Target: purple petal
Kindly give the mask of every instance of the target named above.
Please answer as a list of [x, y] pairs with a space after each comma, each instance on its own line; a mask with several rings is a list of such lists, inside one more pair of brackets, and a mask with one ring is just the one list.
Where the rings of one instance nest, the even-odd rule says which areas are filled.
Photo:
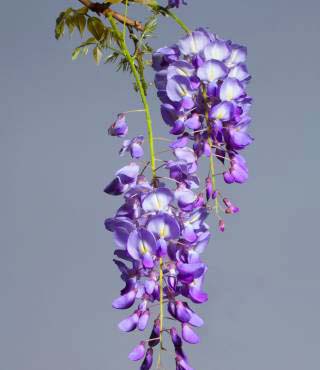
[[190, 288], [189, 286], [189, 293], [190, 297], [194, 303], [196, 303], [200, 304], [206, 302], [208, 299], [208, 294], [199, 289], [191, 286]]
[[214, 60], [223, 61], [229, 57], [231, 52], [229, 47], [226, 42], [220, 40], [216, 40], [216, 41], [206, 46], [203, 53], [206, 61], [214, 59]]
[[169, 79], [175, 76], [179, 76], [190, 77], [194, 74], [195, 70], [192, 64], [189, 63], [184, 61], [178, 61], [173, 63], [168, 67], [167, 74], [167, 78]]
[[233, 104], [230, 102], [225, 101], [212, 107], [209, 117], [212, 118], [224, 121], [228, 121], [232, 117], [233, 111]]
[[139, 173], [139, 166], [135, 163], [133, 162], [128, 165], [120, 169], [120, 170], [116, 172], [116, 176], [118, 176], [121, 180], [122, 184], [129, 184], [135, 181]]
[[185, 126], [189, 128], [190, 129], [196, 130], [200, 128], [201, 127], [201, 123], [199, 117], [200, 116], [196, 113], [194, 113], [190, 118], [185, 121]]
[[147, 370], [151, 369], [153, 361], [153, 350], [152, 348], [148, 348], [145, 358], [140, 368], [140, 370]]
[[154, 263], [152, 255], [149, 253], [147, 253], [142, 256], [142, 262], [145, 268], [152, 268], [154, 267]]
[[237, 79], [233, 78], [228, 78], [226, 79], [225, 79], [220, 88], [220, 99], [223, 101], [230, 101], [235, 100], [239, 98], [244, 94], [244, 90], [240, 83]]
[[158, 188], [156, 191], [151, 193], [143, 199], [142, 207], [145, 212], [166, 211], [169, 205], [172, 201], [173, 199], [173, 195], [171, 191], [169, 189], [165, 188]]
[[121, 331], [126, 332], [130, 332], [136, 329], [138, 322], [139, 317], [137, 313], [134, 313], [134, 314], [123, 320], [118, 324], [118, 327]]
[[110, 195], [121, 195], [127, 188], [127, 186], [126, 186], [121, 182], [120, 177], [116, 177], [116, 178], [112, 180], [110, 184], [108, 184], [104, 190], [104, 192]]
[[119, 297], [113, 301], [112, 306], [117, 309], [125, 309], [129, 308], [134, 304], [136, 296], [136, 291], [134, 290], [132, 290], [125, 294]]
[[162, 238], [166, 240], [171, 239], [175, 239], [179, 237], [180, 233], [180, 228], [178, 223], [175, 218], [166, 213], [162, 213], [164, 214], [159, 214], [154, 216], [150, 218], [150, 220], [147, 226], [148, 231], [152, 232], [155, 235], [160, 238]]
[[189, 311], [181, 301], [177, 301], [175, 307], [175, 316], [180, 322], [185, 323], [189, 322], [189, 321], [191, 318], [190, 312]]
[[129, 355], [130, 356], [128, 356], [131, 361], [138, 361], [142, 359], [144, 357], [145, 353], [145, 343], [143, 341], [136, 347], [135, 347]]
[[175, 76], [168, 81], [166, 89], [167, 94], [170, 100], [174, 102], [179, 102], [183, 101], [183, 99], [192, 97], [192, 90], [191, 88], [189, 79], [187, 77], [179, 76]]
[[230, 57], [225, 62], [228, 68], [231, 68], [237, 65], [237, 64], [244, 63], [246, 60], [247, 52], [247, 48], [239, 45], [232, 45], [232, 48]]
[[125, 118], [126, 118], [124, 114], [119, 114], [117, 120], [110, 126], [108, 130], [108, 134], [112, 136], [122, 137], [126, 135], [128, 131], [128, 127]]
[[250, 79], [250, 75], [245, 64], [239, 64], [231, 69], [228, 75], [228, 77], [235, 78], [240, 81], [247, 81]]
[[148, 322], [150, 316], [150, 312], [148, 308], [144, 313], [140, 316], [138, 324], [138, 328], [140, 331], [144, 331], [148, 323]]
[[190, 327], [187, 323], [183, 323], [182, 326], [182, 338], [187, 342], [191, 344], [196, 344], [200, 342], [200, 338], [198, 336]]
[[210, 40], [209, 39], [207, 35], [203, 32], [199, 30], [200, 31], [195, 31], [185, 37], [178, 42], [178, 46], [182, 54], [187, 55], [194, 55], [200, 53], [208, 44]]
[[211, 82], [216, 81], [223, 78], [227, 75], [227, 70], [223, 63], [218, 61], [211, 60], [206, 62], [200, 67], [199, 68], [197, 72], [197, 77], [198, 75], [199, 79], [205, 82]]

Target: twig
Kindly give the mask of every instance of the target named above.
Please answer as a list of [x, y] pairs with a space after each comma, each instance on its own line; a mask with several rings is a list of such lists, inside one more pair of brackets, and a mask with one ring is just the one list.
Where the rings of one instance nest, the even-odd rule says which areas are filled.
[[115, 19], [121, 23], [134, 28], [141, 32], [145, 30], [143, 24], [139, 21], [126, 17], [122, 14], [111, 9], [110, 8], [110, 4], [106, 3], [91, 2], [90, 0], [79, 0], [79, 2], [92, 11], [99, 15], [102, 14], [107, 18], [109, 14], [110, 15]]

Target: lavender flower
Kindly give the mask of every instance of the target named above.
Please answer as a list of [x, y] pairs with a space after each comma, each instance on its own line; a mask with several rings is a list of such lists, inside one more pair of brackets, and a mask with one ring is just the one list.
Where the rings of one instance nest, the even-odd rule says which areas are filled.
[[108, 132], [111, 136], [123, 137], [127, 134], [128, 130], [128, 126], [126, 122], [126, 119], [125, 114], [121, 113], [122, 114], [118, 114], [117, 120], [109, 127]]

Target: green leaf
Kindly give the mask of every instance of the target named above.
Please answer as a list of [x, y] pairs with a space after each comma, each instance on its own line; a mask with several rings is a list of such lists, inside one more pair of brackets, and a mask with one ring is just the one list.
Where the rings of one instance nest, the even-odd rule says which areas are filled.
[[106, 63], [112, 63], [116, 61], [120, 55], [120, 53], [115, 51], [116, 52], [114, 52], [106, 57], [105, 62]]
[[89, 51], [89, 47], [87, 46], [86, 46], [82, 48], [82, 55], [85, 56], [87, 55]]
[[120, 71], [121, 70], [125, 72], [126, 71], [131, 71], [130, 64], [126, 58], [121, 58], [121, 59], [117, 67], [117, 71]]
[[80, 14], [76, 14], [75, 17], [75, 24], [79, 31], [81, 37], [83, 37], [84, 32], [86, 24], [86, 18], [85, 16]]
[[74, 30], [75, 26], [74, 20], [75, 22], [74, 16], [71, 16], [67, 17], [65, 21], [69, 31], [69, 32], [71, 36]]
[[144, 30], [141, 35], [140, 40], [142, 40], [146, 38], [151, 37], [154, 32], [155, 32], [157, 25], [157, 17], [158, 16], [154, 15], [149, 18], [144, 27]]
[[99, 65], [102, 57], [102, 53], [101, 49], [97, 46], [93, 49], [93, 56], [95, 61], [97, 65]]
[[82, 48], [78, 47], [72, 52], [72, 60], [76, 60], [78, 57], [81, 51], [81, 49]]
[[102, 38], [105, 28], [105, 27], [101, 20], [95, 17], [90, 17], [92, 18], [89, 18], [87, 23], [87, 27], [89, 31], [95, 38], [98, 42]]
[[77, 8], [76, 13], [77, 13], [81, 15], [85, 15], [87, 14], [89, 9], [87, 7], [83, 7], [78, 9]]
[[65, 12], [61, 12], [56, 20], [55, 33], [55, 38], [58, 40], [62, 37], [64, 33], [65, 19]]
[[83, 47], [89, 45], [96, 44], [96, 39], [93, 37], [88, 38], [86, 41], [85, 41], [80, 44], [79, 47]]

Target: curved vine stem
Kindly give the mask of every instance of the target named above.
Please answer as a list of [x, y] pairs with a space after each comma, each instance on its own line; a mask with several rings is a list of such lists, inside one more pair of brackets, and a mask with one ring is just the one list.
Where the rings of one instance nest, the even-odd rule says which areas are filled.
[[152, 123], [151, 115], [149, 106], [141, 80], [133, 59], [127, 46], [124, 38], [117, 26], [116, 22], [111, 14], [108, 14], [108, 18], [112, 28], [117, 37], [119, 43], [124, 55], [128, 61], [130, 65], [131, 70], [135, 79], [136, 84], [140, 94], [141, 100], [143, 104], [145, 112], [147, 127], [148, 137], [149, 141], [150, 157], [150, 162], [153, 180], [156, 178], [156, 167], [155, 160], [154, 141]]

